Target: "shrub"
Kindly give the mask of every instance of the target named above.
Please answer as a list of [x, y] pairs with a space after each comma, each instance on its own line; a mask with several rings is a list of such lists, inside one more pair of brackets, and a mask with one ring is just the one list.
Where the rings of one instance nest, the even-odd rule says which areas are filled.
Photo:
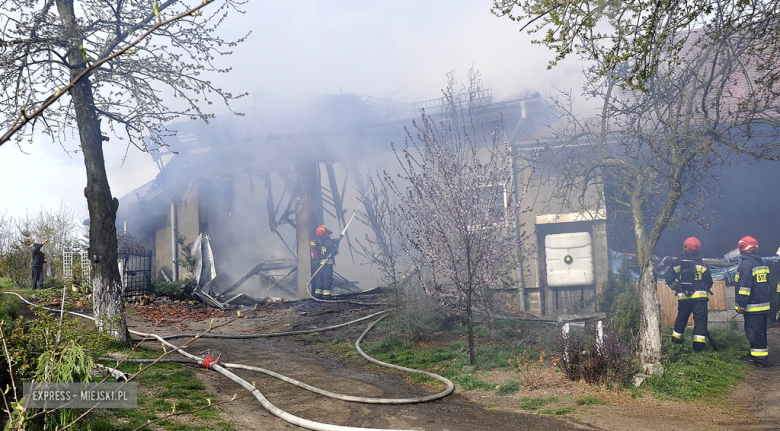
[[31, 270], [30, 266], [31, 260], [31, 253], [29, 248], [25, 249], [21, 244], [13, 244], [10, 249], [0, 256], [0, 276], [10, 278], [17, 287], [26, 288], [30, 286], [31, 278]]
[[159, 296], [174, 297], [184, 294], [184, 287], [182, 283], [178, 282], [159, 281], [155, 281], [153, 284], [154, 293]]
[[510, 358], [509, 364], [515, 369], [522, 381], [524, 386], [533, 389], [541, 387], [545, 376], [545, 352], [540, 352], [537, 358], [527, 349], [516, 356], [514, 363]]
[[159, 296], [163, 296], [171, 298], [182, 298], [191, 295], [197, 285], [196, 281], [192, 278], [188, 278], [178, 281], [157, 281], [153, 282], [154, 293]]
[[639, 332], [641, 313], [639, 295], [637, 284], [630, 273], [628, 265], [624, 262], [617, 275], [609, 272], [607, 281], [598, 297], [598, 308], [607, 314], [609, 325], [619, 336], [625, 342], [634, 342], [637, 338]]
[[[24, 381], [52, 382], [75, 381], [88, 381], [92, 363], [106, 350], [110, 342], [109, 336], [89, 329], [78, 318], [67, 315], [60, 321], [58, 314], [35, 308], [35, 319], [27, 320], [21, 317], [15, 320], [4, 320], [0, 323], [8, 349], [8, 355], [0, 349], [0, 357], [3, 363], [12, 363], [14, 375], [20, 393], [16, 394], [20, 399], [22, 387], [17, 383]], [[21, 405], [14, 404], [11, 421], [7, 426], [15, 428], [23, 422], [27, 424], [25, 429], [42, 429], [45, 422], [47, 429], [60, 427], [76, 418], [79, 413], [72, 409], [61, 409], [29, 421], [27, 419], [39, 410], [34, 409], [24, 410]], [[0, 370], [0, 384], [6, 389], [10, 383], [7, 366]], [[13, 393], [5, 396], [14, 399]]]
[[396, 309], [391, 318], [391, 325], [399, 332], [405, 334], [413, 341], [430, 340], [437, 331], [453, 329], [464, 324], [466, 318], [455, 311], [438, 303], [425, 293], [418, 280], [411, 280], [394, 287], [391, 292], [389, 300]]
[[58, 278], [47, 278], [44, 281], [43, 286], [46, 290], [51, 288], [56, 289], [62, 289], [64, 286], [64, 282], [62, 279]]
[[557, 337], [556, 344], [561, 357], [559, 365], [568, 379], [575, 381], [583, 380], [591, 384], [598, 384], [625, 383], [632, 374], [635, 368], [634, 357], [630, 348], [613, 332], [608, 331], [604, 334], [602, 346], [598, 345], [595, 337], [582, 331], [571, 332], [566, 336], [561, 335]]

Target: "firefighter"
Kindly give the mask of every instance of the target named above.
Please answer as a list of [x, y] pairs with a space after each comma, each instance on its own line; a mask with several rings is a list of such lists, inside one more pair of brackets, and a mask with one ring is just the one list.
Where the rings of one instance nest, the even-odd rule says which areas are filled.
[[767, 332], [767, 323], [770, 310], [769, 285], [768, 286], [769, 267], [764, 264], [758, 254], [758, 243], [752, 236], [744, 236], [737, 245], [741, 253], [742, 259], [735, 276], [735, 292], [736, 302], [735, 307], [738, 313], [744, 315], [744, 329], [750, 345], [750, 355], [741, 357], [746, 361], [758, 366], [766, 367], [768, 363]]
[[701, 242], [695, 237], [689, 237], [684, 241], [682, 254], [673, 260], [666, 272], [665, 279], [667, 286], [676, 291], [678, 302], [678, 312], [674, 327], [673, 336], [675, 343], [683, 343], [683, 334], [689, 318], [693, 314], [694, 324], [693, 349], [698, 352], [703, 350], [708, 332], [708, 297], [713, 281], [710, 273], [705, 263], [699, 256], [701, 249]]
[[311, 287], [313, 296], [318, 299], [322, 299], [322, 293], [319, 287], [318, 281], [319, 277], [319, 273], [317, 273], [317, 268], [318, 270], [320, 260], [319, 257], [319, 249], [320, 247], [318, 239], [312, 239], [310, 243], [311, 267], [312, 279], [310, 282]]
[[316, 229], [316, 235], [319, 239], [319, 243], [320, 247], [319, 251], [320, 265], [322, 267], [317, 277], [317, 288], [314, 292], [321, 292], [322, 299], [328, 300], [333, 299], [332, 293], [333, 275], [333, 269], [335, 262], [334, 257], [338, 255], [339, 239], [334, 239], [329, 236], [333, 233], [322, 224]]

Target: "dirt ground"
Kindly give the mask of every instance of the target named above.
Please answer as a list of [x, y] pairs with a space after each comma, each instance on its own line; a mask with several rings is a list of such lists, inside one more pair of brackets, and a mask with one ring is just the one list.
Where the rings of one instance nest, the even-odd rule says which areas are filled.
[[[400, 429], [464, 431], [469, 430], [633, 430], [761, 430], [780, 429], [780, 328], [771, 327], [769, 331], [770, 367], [753, 369], [729, 398], [712, 403], [686, 403], [643, 397], [634, 398], [627, 392], [617, 392], [566, 380], [560, 372], [547, 375], [541, 389], [524, 389], [512, 395], [499, 396], [492, 392], [459, 390], [444, 399], [422, 404], [387, 406], [349, 403], [320, 396], [258, 373], [234, 370], [249, 382], [253, 381], [270, 402], [289, 413], [315, 421], [357, 427]], [[308, 336], [250, 339], [199, 339], [187, 349], [196, 354], [207, 349], [221, 353], [224, 362], [252, 365], [271, 370], [327, 390], [345, 394], [374, 397], [410, 397], [431, 394], [440, 389], [409, 384], [402, 374], [370, 365], [361, 358], [341, 359], [340, 354], [327, 347], [334, 338], [343, 337], [351, 344], [370, 322], [362, 322], [352, 326]], [[271, 304], [255, 311], [243, 311], [242, 317], [213, 333], [243, 334], [303, 330], [342, 323], [379, 311], [376, 307], [308, 301]], [[163, 318], [154, 331], [162, 335], [203, 332], [211, 319], [218, 325], [231, 319], [229, 313], [209, 312], [204, 320], [190, 320], [174, 306], [167, 310], [145, 312], [145, 307], [131, 306], [128, 323], [133, 330], [148, 331], [154, 326], [152, 318]], [[278, 430], [299, 429], [266, 412], [253, 397], [247, 397], [223, 406], [223, 410], [240, 430]], [[554, 417], [530, 413], [518, 408], [522, 397], [552, 397], [570, 402], [585, 395], [594, 395], [608, 401], [610, 405], [578, 406], [574, 413]], [[242, 392], [239, 386], [218, 374], [204, 369], [198, 376], [219, 399], [224, 400]], [[506, 371], [480, 373], [479, 378], [498, 383], [517, 377]]]

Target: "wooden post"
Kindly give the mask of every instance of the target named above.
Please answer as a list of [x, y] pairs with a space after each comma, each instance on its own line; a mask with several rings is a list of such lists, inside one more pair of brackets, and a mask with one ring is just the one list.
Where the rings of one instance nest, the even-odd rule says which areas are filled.
[[320, 181], [318, 173], [318, 164], [311, 160], [301, 160], [296, 166], [296, 187], [298, 191], [298, 199], [296, 205], [296, 220], [298, 291], [298, 298], [309, 298], [309, 282], [312, 272], [312, 263], [310, 255], [310, 241], [317, 226], [322, 223], [322, 202]]

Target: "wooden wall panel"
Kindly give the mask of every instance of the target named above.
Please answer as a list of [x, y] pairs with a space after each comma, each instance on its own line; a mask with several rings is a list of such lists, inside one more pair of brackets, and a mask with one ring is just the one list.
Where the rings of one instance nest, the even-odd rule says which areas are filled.
[[[657, 284], [658, 297], [661, 304], [661, 325], [667, 327], [673, 327], [677, 313], [677, 299], [674, 291], [666, 287], [666, 283], [660, 280]], [[726, 303], [725, 294], [726, 284], [724, 280], [713, 282], [712, 290], [713, 294], [709, 296], [708, 310], [715, 311], [722, 311], [726, 310]], [[691, 315], [687, 326], [693, 326], [694, 323]]]

